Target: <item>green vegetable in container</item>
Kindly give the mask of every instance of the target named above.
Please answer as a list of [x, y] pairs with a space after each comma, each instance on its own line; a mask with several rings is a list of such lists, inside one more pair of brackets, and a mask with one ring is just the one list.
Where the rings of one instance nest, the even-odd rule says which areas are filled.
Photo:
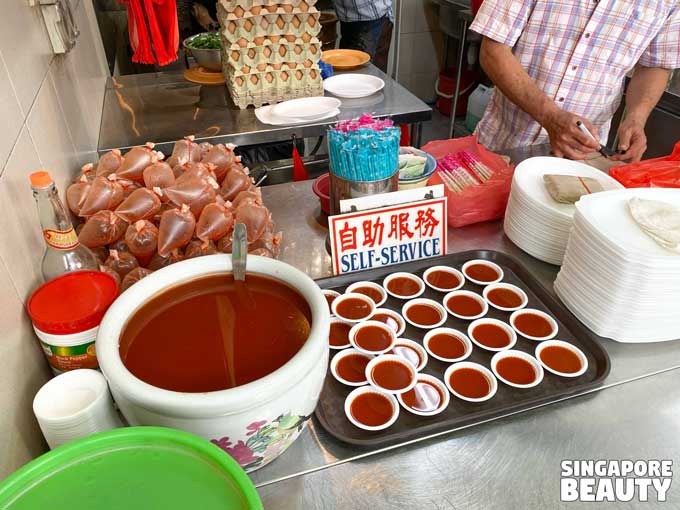
[[186, 44], [191, 48], [198, 49], [213, 49], [217, 50], [221, 49], [221, 43], [220, 36], [215, 33], [204, 33], [197, 36]]

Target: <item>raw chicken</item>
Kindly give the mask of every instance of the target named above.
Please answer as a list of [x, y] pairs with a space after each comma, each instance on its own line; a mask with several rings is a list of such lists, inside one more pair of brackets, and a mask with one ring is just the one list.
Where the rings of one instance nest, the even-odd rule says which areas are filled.
[[89, 217], [79, 235], [79, 241], [89, 248], [107, 245], [116, 241], [123, 236], [128, 225], [124, 220], [116, 215], [113, 211], [106, 210], [102, 210]]
[[138, 220], [150, 218], [154, 216], [161, 208], [161, 201], [157, 193], [146, 188], [137, 189], [114, 210], [120, 217], [129, 222], [132, 223]]
[[158, 248], [158, 254], [162, 257], [166, 257], [174, 250], [178, 248], [182, 248], [187, 245], [193, 236], [194, 231], [196, 224], [195, 218], [188, 205], [183, 204], [179, 210], [175, 209], [167, 210], [162, 214], [159, 227]]
[[105, 177], [117, 171], [121, 166], [123, 159], [120, 149], [114, 149], [101, 156], [97, 165], [96, 172], [95, 171], [96, 176], [103, 176]]
[[203, 241], [215, 241], [225, 236], [232, 227], [234, 222], [232, 213], [230, 209], [227, 205], [221, 205], [217, 203], [210, 203], [203, 210], [196, 225], [196, 236]]
[[93, 180], [84, 202], [80, 208], [80, 216], [90, 216], [102, 210], [111, 210], [120, 204], [124, 198], [124, 190], [114, 174], [107, 177], [97, 177]]

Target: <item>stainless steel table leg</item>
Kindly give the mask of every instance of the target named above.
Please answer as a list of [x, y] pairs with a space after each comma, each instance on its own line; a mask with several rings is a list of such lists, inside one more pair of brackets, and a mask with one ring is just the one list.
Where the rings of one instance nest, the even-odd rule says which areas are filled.
[[422, 122], [419, 122], [411, 124], [410, 129], [410, 141], [412, 146], [416, 148], [420, 148], [422, 144]]
[[454, 137], [455, 120], [459, 97], [461, 76], [463, 63], [465, 52], [465, 43], [467, 32], [468, 22], [466, 18], [461, 21], [461, 28], [456, 74], [456, 81], [453, 99], [449, 130], [449, 139]]

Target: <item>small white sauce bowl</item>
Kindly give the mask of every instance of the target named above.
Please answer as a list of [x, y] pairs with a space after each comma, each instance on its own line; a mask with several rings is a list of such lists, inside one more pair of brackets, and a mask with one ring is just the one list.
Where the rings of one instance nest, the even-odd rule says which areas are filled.
[[[442, 302], [445, 308], [450, 315], [463, 320], [473, 320], [478, 319], [484, 316], [488, 313], [488, 303], [482, 296], [474, 292], [466, 290], [456, 290], [445, 295]], [[450, 299], [457, 296], [467, 296], [478, 302], [482, 308], [481, 312], [473, 316], [468, 316], [462, 315], [451, 310], [447, 304]]]
[[[499, 282], [504, 278], [504, 273], [501, 267], [493, 262], [482, 259], [474, 259], [476, 260], [471, 260], [463, 264], [462, 271], [466, 279], [476, 284], [484, 286]], [[491, 281], [485, 281], [477, 280], [469, 276], [466, 271], [470, 266], [480, 264], [495, 269], [498, 274], [497, 278]]]
[[[498, 352], [491, 358], [491, 368], [495, 376], [501, 381], [507, 385], [512, 387], [525, 389], [534, 387], [541, 383], [544, 377], [544, 370], [538, 360], [529, 354], [519, 350], [512, 350]], [[510, 357], [515, 357], [525, 360], [530, 363], [534, 370], [536, 376], [535, 380], [527, 384], [520, 384], [512, 382], [501, 376], [497, 369], [497, 366], [500, 360]]]
[[[542, 342], [536, 346], [535, 353], [536, 358], [545, 370], [562, 377], [571, 377], [569, 378], [577, 377], [585, 373], [588, 368], [588, 361], [586, 356], [583, 351], [574, 345], [564, 341], [558, 340], [548, 340]], [[583, 367], [578, 371], [573, 373], [567, 373], [558, 371], [551, 367], [541, 359], [540, 354], [544, 349], [551, 346], [557, 346], [566, 348], [570, 350], [579, 357]]]
[[410, 413], [420, 416], [433, 416], [441, 413], [447, 408], [450, 402], [450, 397], [449, 390], [443, 382], [435, 377], [428, 374], [418, 374], [416, 384], [412, 390], [418, 392], [420, 383], [430, 384], [437, 387], [439, 389], [442, 399], [437, 408], [431, 411], [420, 411], [412, 408], [405, 404], [403, 400], [403, 394], [397, 395], [397, 399], [403, 408]]
[[[525, 308], [514, 312], [510, 315], [509, 322], [516, 333], [529, 340], [540, 341], [549, 340], [557, 336], [559, 327], [555, 319], [550, 315], [540, 310], [534, 309], [529, 309]], [[543, 337], [537, 337], [531, 336], [521, 331], [515, 324], [517, 317], [524, 314], [534, 314], [545, 318], [550, 324], [552, 328], [552, 332], [548, 335]]]
[[[417, 298], [409, 301], [402, 306], [402, 315], [409, 324], [421, 329], [433, 329], [439, 327], [445, 323], [447, 319], [447, 311], [441, 304], [433, 300], [424, 298]], [[426, 325], [417, 323], [410, 319], [409, 318], [407, 313], [410, 308], [419, 304], [424, 304], [436, 308], [439, 312], [441, 317], [439, 321], [431, 325]]]
[[[362, 322], [354, 325], [349, 333], [350, 344], [358, 351], [370, 355], [378, 355], [386, 353], [392, 349], [396, 341], [396, 336], [392, 328], [382, 322], [369, 320], [369, 321]], [[373, 351], [357, 344], [356, 339], [357, 334], [363, 329], [368, 327], [377, 327], [389, 334], [391, 340], [389, 345], [384, 349]]]
[[[428, 331], [423, 340], [423, 344], [426, 351], [434, 358], [447, 363], [453, 363], [463, 361], [471, 355], [473, 348], [472, 342], [466, 334], [460, 331], [452, 328], [437, 328], [432, 330]], [[439, 334], [454, 336], [461, 340], [465, 346], [465, 352], [461, 357], [455, 358], [448, 358], [435, 354], [429, 345], [431, 338]]]
[[[369, 431], [376, 431], [383, 430], [391, 426], [397, 419], [399, 415], [399, 405], [397, 400], [394, 395], [390, 394], [369, 386], [364, 386], [355, 389], [346, 397], [344, 409], [347, 417], [351, 423], [360, 428]], [[387, 398], [391, 403], [393, 410], [392, 416], [386, 423], [376, 426], [372, 426], [366, 425], [358, 421], [351, 413], [351, 404], [357, 396], [364, 394], [365, 393], [373, 393], [381, 395]]]
[[363, 287], [368, 287], [373, 289], [377, 291], [381, 294], [381, 298], [378, 302], [374, 302], [376, 307], [380, 307], [387, 299], [387, 294], [382, 286], [376, 283], [369, 281], [360, 281], [354, 283], [350, 285], [346, 288], [346, 293], [356, 293], [355, 289]]
[[[415, 298], [421, 295], [425, 290], [425, 284], [421, 278], [413, 274], [405, 272], [398, 272], [388, 275], [383, 281], [383, 286], [386, 292], [390, 295], [398, 299], [406, 300]], [[403, 295], [397, 294], [391, 291], [388, 287], [388, 283], [392, 280], [396, 278], [401, 278], [401, 277], [410, 279], [415, 282], [419, 285], [419, 290], [411, 295]]]
[[[498, 383], [493, 373], [485, 367], [477, 363], [464, 361], [464, 362], [455, 363], [448, 367], [444, 375], [444, 382], [447, 388], [453, 395], [462, 400], [477, 403], [486, 401], [492, 398], [496, 394], [498, 387]], [[451, 373], [464, 368], [471, 368], [482, 372], [489, 382], [490, 390], [488, 394], [482, 397], [477, 398], [467, 397], [456, 392], [451, 386], [449, 381]]]
[[[427, 269], [423, 274], [423, 279], [426, 285], [431, 288], [437, 291], [442, 292], [449, 292], [457, 290], [461, 288], [465, 283], [465, 276], [458, 269], [452, 268], [448, 266], [443, 266], [434, 266]], [[460, 281], [458, 285], [452, 288], [446, 288], [438, 287], [430, 283], [427, 278], [429, 274], [430, 274], [436, 271], [441, 271], [449, 273], [454, 275], [458, 277]]]
[[[485, 287], [483, 291], [483, 296], [489, 305], [499, 310], [510, 312], [522, 309], [528, 304], [528, 296], [522, 289], [514, 285], [506, 283], [494, 283], [496, 284], [491, 284]], [[513, 291], [521, 297], [522, 303], [516, 307], [503, 307], [498, 305], [489, 299], [488, 296], [491, 291], [497, 289], [505, 289]]]

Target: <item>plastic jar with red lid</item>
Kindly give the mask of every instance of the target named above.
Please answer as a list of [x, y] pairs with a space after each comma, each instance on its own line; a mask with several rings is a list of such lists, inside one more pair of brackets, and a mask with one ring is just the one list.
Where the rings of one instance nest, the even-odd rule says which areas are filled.
[[114, 279], [108, 274], [97, 271], [78, 271], [65, 274], [47, 282], [34, 291], [27, 303], [27, 309], [43, 350], [52, 368], [55, 373], [84, 368], [98, 368], [95, 347], [95, 342], [99, 325], [105, 313], [118, 295], [118, 287]]

